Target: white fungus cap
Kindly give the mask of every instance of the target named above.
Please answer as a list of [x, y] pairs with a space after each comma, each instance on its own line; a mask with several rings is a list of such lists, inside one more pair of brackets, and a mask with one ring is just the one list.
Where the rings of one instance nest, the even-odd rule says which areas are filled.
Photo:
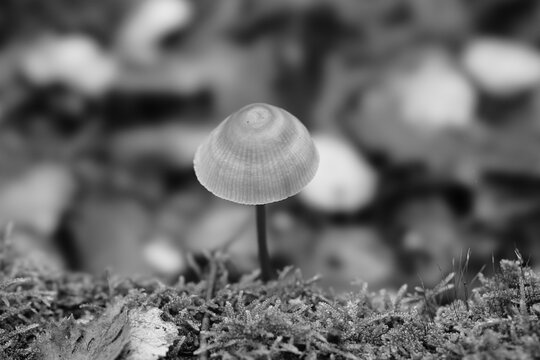
[[400, 84], [400, 104], [404, 120], [409, 123], [427, 131], [445, 128], [459, 128], [469, 125], [474, 118], [477, 99], [476, 91], [466, 76], [457, 69], [444, 56], [433, 54], [424, 59], [416, 70], [409, 74], [405, 75]]
[[368, 204], [374, 197], [377, 186], [377, 177], [375, 171], [357, 151], [343, 138], [327, 135], [315, 135], [313, 139], [318, 150], [320, 159], [319, 168], [314, 178], [304, 189], [300, 194], [300, 198], [308, 205], [323, 211], [334, 212], [353, 212]]
[[145, 63], [155, 60], [158, 56], [159, 51], [158, 46], [161, 39], [173, 31], [185, 28], [191, 21], [194, 15], [194, 11], [192, 3], [187, 0], [144, 0], [139, 2], [131, 14], [121, 28], [118, 37], [118, 46], [123, 53], [133, 60]]
[[492, 94], [502, 96], [514, 94], [521, 91], [532, 89], [540, 84], [540, 55], [537, 50], [523, 43], [494, 38], [483, 38], [471, 42], [466, 48], [463, 54], [463, 64], [470, 74], [483, 90]]
[[256, 205], [280, 201], [296, 194], [307, 185], [316, 173], [319, 161], [318, 153], [307, 129], [297, 118], [283, 109], [269, 104], [257, 103], [245, 106], [229, 116], [216, 128], [210, 134], [197, 150], [194, 159], [194, 169], [198, 180], [204, 187], [218, 197], [241, 204]]
[[48, 85], [54, 83], [62, 83], [87, 95], [98, 95], [109, 88], [115, 80], [118, 68], [115, 59], [104, 51], [92, 38], [82, 35], [70, 35], [66, 36], [45, 37], [32, 46], [28, 50], [23, 56], [21, 66], [23, 74], [31, 81], [38, 85]]

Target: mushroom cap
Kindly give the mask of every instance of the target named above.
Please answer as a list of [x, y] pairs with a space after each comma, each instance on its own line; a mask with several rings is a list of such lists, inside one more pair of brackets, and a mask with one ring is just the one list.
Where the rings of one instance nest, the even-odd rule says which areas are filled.
[[316, 148], [307, 130], [299, 120], [287, 111], [269, 104], [255, 103], [242, 108], [225, 119], [197, 149], [194, 160], [194, 169], [199, 182], [214, 195], [233, 202], [251, 205], [264, 204], [279, 201], [296, 194], [312, 180], [318, 168], [319, 158]]

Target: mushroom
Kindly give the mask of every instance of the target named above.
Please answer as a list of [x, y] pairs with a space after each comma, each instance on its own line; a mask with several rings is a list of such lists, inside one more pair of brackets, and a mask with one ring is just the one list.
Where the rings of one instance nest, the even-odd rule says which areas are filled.
[[194, 159], [194, 168], [197, 179], [205, 188], [218, 197], [237, 203], [248, 205], [255, 205], [259, 258], [262, 280], [267, 281], [275, 277], [275, 273], [270, 264], [266, 240], [266, 204], [279, 201], [296, 194], [311, 181], [317, 171], [319, 160], [318, 153], [308, 131], [299, 120], [287, 111], [269, 104], [257, 103], [245, 106], [225, 119], [197, 149]]

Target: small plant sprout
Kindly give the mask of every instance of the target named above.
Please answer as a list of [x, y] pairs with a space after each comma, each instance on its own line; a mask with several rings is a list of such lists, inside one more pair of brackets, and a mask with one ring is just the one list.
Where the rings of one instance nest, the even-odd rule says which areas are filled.
[[198, 180], [205, 188], [218, 197], [237, 203], [248, 205], [255, 205], [259, 256], [262, 280], [267, 281], [275, 277], [275, 273], [270, 264], [266, 240], [266, 214], [265, 204], [279, 201], [296, 194], [311, 181], [317, 171], [319, 160], [318, 153], [308, 131], [298, 119], [283, 109], [267, 104], [258, 103], [245, 106], [225, 119], [198, 148], [194, 158], [194, 169]]

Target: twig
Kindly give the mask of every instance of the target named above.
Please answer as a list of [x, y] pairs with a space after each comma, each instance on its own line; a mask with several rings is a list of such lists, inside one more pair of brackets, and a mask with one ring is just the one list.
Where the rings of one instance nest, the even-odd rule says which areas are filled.
[[523, 316], [527, 316], [528, 312], [527, 311], [526, 301], [525, 286], [525, 278], [523, 270], [523, 258], [521, 254], [517, 248], [516, 247], [515, 252], [515, 253], [518, 259], [519, 265], [520, 274], [519, 277], [519, 288], [520, 298], [519, 307], [522, 318], [523, 320]]
[[466, 261], [464, 266], [462, 269], [460, 277], [465, 280], [463, 280], [464, 292], [464, 301], [466, 306], [467, 312], [470, 310], [468, 300], [469, 302], [469, 294], [467, 281], [466, 276], [468, 274], [469, 270], [470, 252], [470, 248], [468, 248], [466, 257]]
[[188, 265], [194, 271], [197, 276], [198, 279], [202, 279], [202, 271], [200, 267], [194, 257], [194, 254], [190, 252], [188, 252], [186, 258]]
[[[212, 300], [218, 268], [217, 263], [218, 254], [214, 253], [210, 258], [209, 271], [207, 283], [206, 296], [206, 305]], [[208, 330], [210, 323], [210, 318], [209, 313], [210, 312], [206, 311], [203, 317], [201, 325], [200, 334], [200, 344], [199, 349], [205, 348], [207, 344], [206, 333]], [[199, 360], [208, 360], [208, 351], [202, 351], [199, 356]]]

